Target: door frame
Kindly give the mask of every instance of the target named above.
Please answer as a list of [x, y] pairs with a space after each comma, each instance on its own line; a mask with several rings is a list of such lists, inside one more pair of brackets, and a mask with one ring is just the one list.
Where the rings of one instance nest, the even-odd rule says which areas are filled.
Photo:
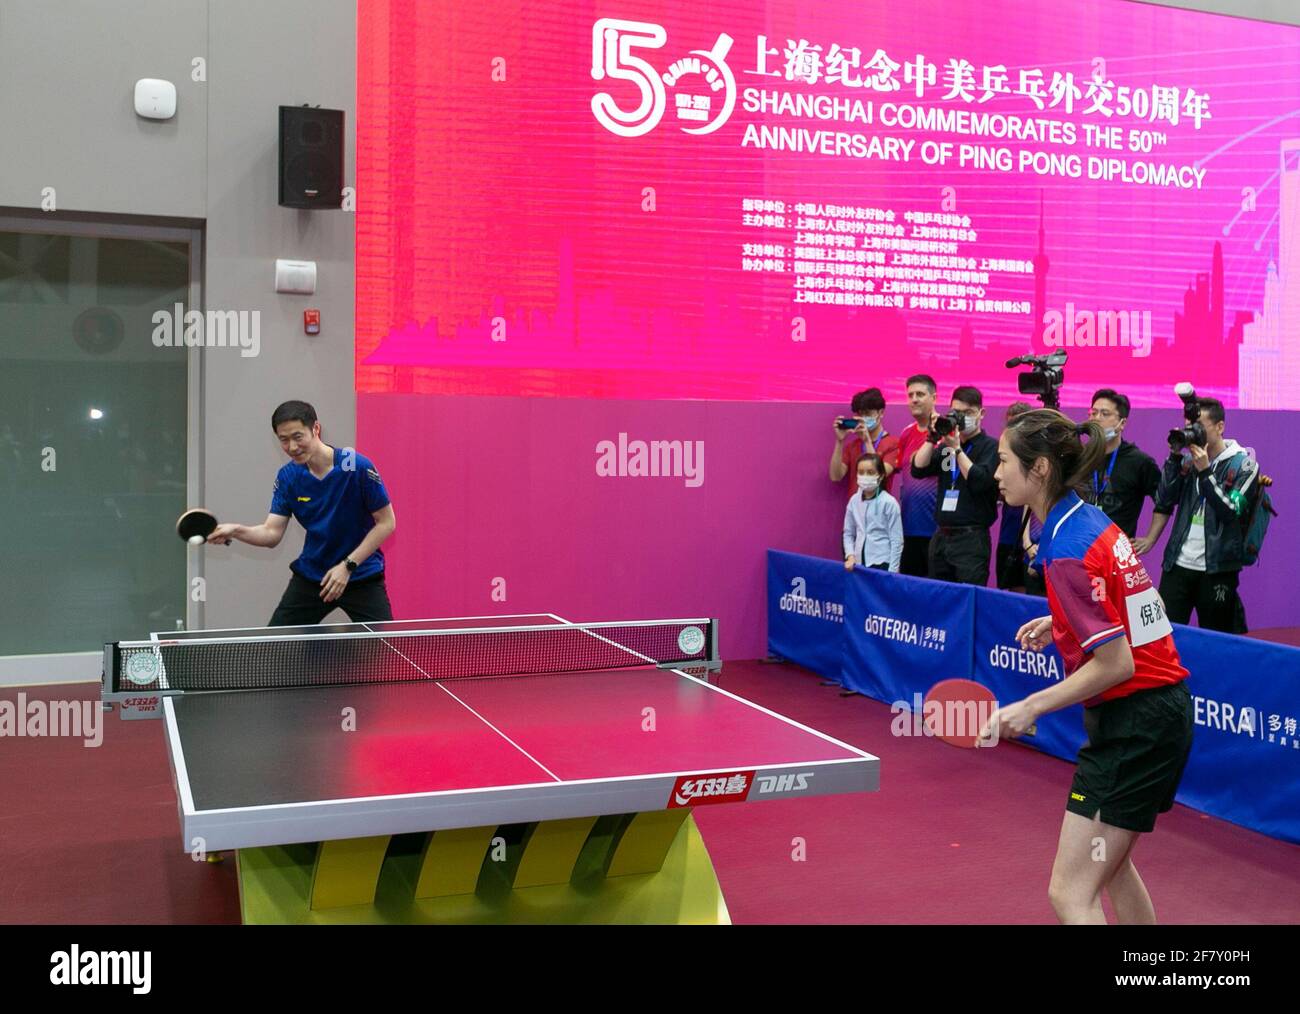
[[[91, 213], [33, 211], [29, 209], [4, 207], [0, 209], [0, 231], [48, 235], [186, 243], [189, 247], [190, 263], [187, 309], [204, 310], [205, 229], [203, 220]], [[0, 655], [0, 687], [95, 681], [100, 680], [103, 654], [102, 646], [88, 646], [88, 650], [24, 655]], [[189, 505], [202, 505], [204, 492], [203, 427], [204, 411], [202, 347], [190, 348], [187, 357], [186, 498]], [[186, 584], [176, 592], [185, 596], [185, 623], [189, 630], [203, 627], [204, 605], [190, 594], [196, 579], [203, 578], [203, 553], [187, 550]], [[137, 638], [150, 632], [122, 631], [123, 639]]]

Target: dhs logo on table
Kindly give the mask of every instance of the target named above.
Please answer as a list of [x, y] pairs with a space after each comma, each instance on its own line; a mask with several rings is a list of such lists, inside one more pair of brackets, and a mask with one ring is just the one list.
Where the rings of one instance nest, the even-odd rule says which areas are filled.
[[702, 775], [686, 775], [678, 778], [670, 795], [668, 807], [673, 808], [719, 803], [745, 801], [754, 782], [755, 771], [750, 771], [714, 773]]
[[801, 772], [776, 775], [764, 775], [757, 778], [758, 790], [757, 795], [785, 795], [798, 793], [808, 789], [810, 780], [814, 777], [814, 772]]

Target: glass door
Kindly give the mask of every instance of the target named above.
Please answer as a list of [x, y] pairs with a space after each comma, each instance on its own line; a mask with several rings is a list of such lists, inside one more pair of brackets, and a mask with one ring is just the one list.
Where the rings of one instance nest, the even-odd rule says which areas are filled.
[[0, 217], [0, 533], [0, 656], [98, 651], [103, 643], [176, 628], [186, 617], [186, 547], [174, 534], [174, 522], [197, 487], [196, 438], [191, 390], [197, 391], [198, 353], [165, 338], [184, 332], [175, 318], [198, 303], [201, 232], [197, 229], [110, 222], [47, 221], [16, 215]]

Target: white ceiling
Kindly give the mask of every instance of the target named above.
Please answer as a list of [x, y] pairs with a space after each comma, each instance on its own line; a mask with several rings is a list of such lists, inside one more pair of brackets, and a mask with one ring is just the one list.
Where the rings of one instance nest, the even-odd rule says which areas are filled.
[[1296, 25], [1300, 25], [1300, 2], [1296, 0], [1137, 0], [1137, 2], [1151, 3], [1163, 6], [1189, 9]]

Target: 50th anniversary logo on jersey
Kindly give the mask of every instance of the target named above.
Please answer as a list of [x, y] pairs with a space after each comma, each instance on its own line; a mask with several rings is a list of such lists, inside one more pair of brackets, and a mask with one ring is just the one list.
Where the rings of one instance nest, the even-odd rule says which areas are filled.
[[737, 94], [736, 80], [726, 61], [734, 40], [721, 32], [711, 50], [691, 50], [661, 71], [633, 51], [661, 49], [667, 43], [667, 31], [658, 24], [603, 17], [593, 24], [592, 77], [597, 81], [610, 80], [628, 82], [639, 92], [639, 100], [634, 107], [623, 107], [608, 91], [595, 94], [590, 104], [597, 121], [612, 133], [624, 137], [638, 137], [650, 132], [660, 123], [668, 107], [668, 89], [673, 89], [673, 109], [684, 133], [707, 134], [719, 129], [729, 118], [735, 106]]

